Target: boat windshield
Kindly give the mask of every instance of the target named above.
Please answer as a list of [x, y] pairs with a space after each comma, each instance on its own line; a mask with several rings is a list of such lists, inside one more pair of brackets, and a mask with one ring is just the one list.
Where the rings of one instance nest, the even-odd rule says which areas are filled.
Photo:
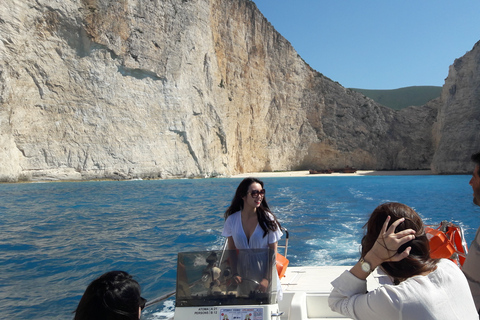
[[274, 251], [270, 249], [244, 249], [240, 250], [226, 250], [178, 253], [177, 270], [176, 307], [199, 306], [244, 305], [272, 304], [276, 302], [277, 288], [277, 277], [273, 276], [276, 271], [274, 267], [275, 255]]

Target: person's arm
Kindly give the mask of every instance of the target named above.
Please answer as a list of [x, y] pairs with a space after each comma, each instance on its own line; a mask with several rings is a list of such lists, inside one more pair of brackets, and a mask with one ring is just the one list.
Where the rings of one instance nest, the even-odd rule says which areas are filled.
[[398, 311], [397, 306], [392, 304], [384, 289], [380, 288], [370, 293], [367, 293], [366, 279], [371, 272], [382, 263], [388, 261], [400, 261], [409, 255], [411, 247], [407, 247], [403, 252], [397, 253], [398, 248], [402, 245], [415, 238], [415, 230], [408, 229], [395, 233], [395, 228], [405, 220], [403, 218], [396, 221], [387, 229], [390, 218], [388, 216], [372, 249], [368, 251], [363, 260], [369, 263], [371, 268], [368, 272], [363, 271], [361, 260], [354, 265], [350, 270], [345, 272], [339, 277], [332, 282], [333, 289], [329, 297], [329, 305], [331, 309], [348, 317], [359, 318], [359, 314], [363, 314], [365, 319], [373, 314], [377, 314], [376, 318], [381, 313], [391, 316]]
[[[268, 281], [269, 276], [265, 275], [261, 281], [259, 285], [259, 290], [262, 292], [266, 292], [267, 289], [269, 284], [269, 279]], [[278, 243], [276, 242], [269, 244], [269, 248], [274, 252], [274, 259], [276, 259], [277, 249]], [[269, 270], [265, 270], [267, 273], [272, 274], [272, 272], [270, 268], [267, 269]], [[271, 266], [274, 267], [274, 265]]]
[[332, 282], [333, 289], [329, 296], [328, 303], [332, 310], [341, 314], [348, 318], [364, 320], [374, 320], [399, 319], [401, 312], [403, 302], [395, 286], [390, 285], [388, 289], [382, 286], [367, 294], [367, 281], [359, 279], [346, 269], [339, 277]]
[[229, 236], [227, 239], [227, 246], [228, 250], [236, 250], [236, 246], [234, 240], [233, 241], [233, 236]]
[[276, 242], [269, 244], [269, 248], [273, 251], [274, 251], [275, 256], [276, 258], [278, 243]]
[[229, 236], [227, 239], [227, 247], [229, 251], [229, 255], [231, 263], [232, 275], [233, 273], [232, 278], [235, 282], [237, 284], [241, 283], [242, 279], [240, 275], [238, 274], [237, 269], [237, 254], [236, 250], [237, 250], [235, 243], [233, 239], [233, 236]]
[[468, 281], [471, 292], [477, 309], [480, 315], [480, 273], [479, 269], [480, 259], [480, 227], [476, 233], [475, 237], [470, 246], [468, 250], [469, 251], [465, 261], [462, 267], [462, 270], [466, 277]]

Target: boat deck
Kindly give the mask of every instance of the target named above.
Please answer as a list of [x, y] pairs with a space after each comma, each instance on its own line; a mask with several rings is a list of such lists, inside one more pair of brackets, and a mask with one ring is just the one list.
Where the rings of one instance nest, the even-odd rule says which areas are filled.
[[[349, 319], [340, 314], [332, 311], [328, 305], [328, 297], [332, 289], [331, 282], [346, 270], [352, 268], [348, 266], [313, 266], [309, 267], [288, 267], [285, 274], [281, 281], [283, 292], [283, 299], [279, 303], [279, 309], [284, 312], [280, 320], [313, 320], [336, 319]], [[367, 289], [371, 290], [377, 287], [386, 280], [385, 276], [374, 271], [367, 279]]]

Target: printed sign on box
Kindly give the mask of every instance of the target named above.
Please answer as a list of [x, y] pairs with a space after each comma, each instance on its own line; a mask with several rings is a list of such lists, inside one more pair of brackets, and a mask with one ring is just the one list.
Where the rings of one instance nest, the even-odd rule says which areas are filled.
[[220, 316], [219, 320], [263, 320], [263, 308], [227, 308], [219, 310]]

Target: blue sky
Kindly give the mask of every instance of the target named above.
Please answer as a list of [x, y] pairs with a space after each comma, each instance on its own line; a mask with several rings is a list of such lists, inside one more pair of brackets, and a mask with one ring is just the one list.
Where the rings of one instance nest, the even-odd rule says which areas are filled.
[[472, 49], [475, 43], [480, 40], [480, 1], [476, 0], [296, 0], [253, 0], [262, 13], [278, 32], [289, 41], [304, 60], [313, 68], [333, 80], [349, 88], [378, 89], [394, 89], [403, 87], [424, 85], [443, 86], [449, 67], [454, 61]]

